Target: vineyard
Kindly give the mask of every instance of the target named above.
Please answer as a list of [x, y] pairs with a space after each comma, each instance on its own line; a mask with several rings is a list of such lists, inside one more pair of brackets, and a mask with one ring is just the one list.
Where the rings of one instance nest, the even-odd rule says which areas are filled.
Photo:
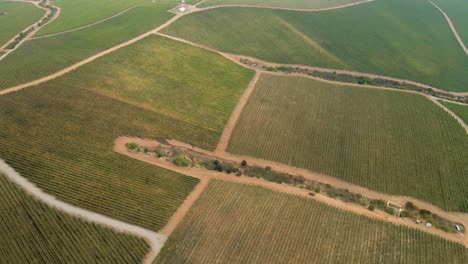
[[328, 68], [347, 69], [418, 81], [451, 91], [466, 91], [468, 60], [453, 35], [445, 20], [437, 9], [425, 0], [408, 1], [404, 0], [380, 0], [338, 10], [318, 12], [304, 12], [250, 8], [237, 8], [233, 7], [219, 8], [191, 14], [176, 21], [162, 32], [228, 52], [250, 56], [277, 63], [301, 64]]
[[0, 235], [1, 263], [94, 263], [98, 262], [105, 263], [140, 263], [150, 248], [144, 240], [125, 234], [119, 234], [107, 228], [72, 217], [35, 200], [21, 190], [15, 185], [7, 180], [6, 176], [0, 174], [0, 190], [2, 197], [0, 204], [0, 227], [2, 231]]
[[454, 103], [452, 103], [444, 101], [441, 101], [439, 102], [452, 111], [463, 120], [465, 124], [468, 124], [468, 105], [462, 105]]
[[38, 21], [44, 15], [44, 11], [38, 8], [31, 4], [22, 2], [9, 2], [5, 1], [0, 3], [0, 46], [2, 46], [10, 39], [24, 30], [29, 26], [33, 24]]
[[119, 16], [94, 26], [85, 29], [51, 37], [27, 41], [17, 50], [0, 61], [0, 90], [40, 78], [53, 73], [93, 55], [146, 32], [162, 24], [173, 15], [166, 11], [175, 5], [168, 3], [154, 4], [148, 3], [137, 7]]
[[59, 78], [44, 84], [0, 97], [0, 146], [0, 156], [24, 177], [30, 180], [46, 192], [68, 203], [109, 216], [116, 219], [153, 230], [158, 230], [164, 226], [168, 220], [199, 180], [137, 161], [118, 154], [112, 151], [113, 142], [118, 136], [126, 135], [152, 138], [159, 137], [180, 139], [204, 147], [215, 148], [217, 141], [217, 135], [209, 130], [151, 111], [140, 108], [85, 89], [80, 89], [66, 84], [66, 79]]
[[276, 7], [287, 8], [307, 8], [311, 9], [318, 8], [325, 8], [337, 6], [344, 5], [360, 1], [361, 0], [334, 0], [330, 1], [316, 0], [208, 0], [199, 6], [201, 7], [211, 6], [218, 5], [226, 4], [255, 5], [272, 6]]
[[78, 87], [82, 87], [113, 98], [122, 101], [187, 122], [201, 126], [216, 133], [220, 136], [229, 117], [237, 102], [253, 75], [253, 71], [244, 68], [215, 53], [155, 35], [151, 35], [131, 45], [81, 67], [65, 77], [65, 82]]
[[446, 12], [454, 24], [458, 33], [462, 39], [466, 47], [468, 44], [468, 27], [466, 26], [468, 23], [468, 17], [466, 14], [466, 10], [468, 10], [468, 2], [464, 0], [430, 0], [435, 3]]
[[213, 180], [191, 209], [164, 246], [155, 263], [464, 263], [468, 262], [468, 250], [463, 246], [417, 230], [384, 222], [341, 210], [307, 198], [276, 192], [262, 187], [240, 184], [219, 180]]
[[355, 184], [386, 193], [406, 195], [427, 201], [448, 210], [468, 212], [468, 200], [466, 196], [468, 167], [468, 139], [464, 130], [456, 120], [439, 107], [420, 95], [401, 92], [362, 88], [327, 83], [306, 78], [262, 75], [253, 92], [236, 125], [229, 143], [228, 151], [233, 153], [258, 157], [308, 169], [333, 176]]

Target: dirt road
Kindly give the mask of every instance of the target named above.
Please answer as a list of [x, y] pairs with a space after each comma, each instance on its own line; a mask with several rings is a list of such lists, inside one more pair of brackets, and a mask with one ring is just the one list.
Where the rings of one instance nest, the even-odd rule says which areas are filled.
[[[392, 216], [380, 211], [370, 211], [363, 207], [355, 204], [343, 202], [318, 193], [312, 197], [308, 195], [309, 191], [284, 184], [279, 184], [256, 178], [242, 176], [238, 177], [215, 171], [211, 171], [201, 168], [195, 168], [179, 167], [170, 162], [147, 154], [136, 152], [131, 152], [126, 148], [125, 143], [134, 142], [143, 146], [155, 147], [161, 143], [152, 140], [130, 137], [120, 137], [115, 140], [113, 148], [115, 152], [186, 175], [198, 178], [203, 180], [216, 179], [220, 179], [243, 183], [260, 185], [274, 190], [307, 197], [318, 200], [339, 208], [370, 217], [403, 225], [412, 227], [462, 244], [468, 247], [468, 236], [460, 234], [448, 233], [438, 229], [426, 227], [415, 223], [409, 219]], [[169, 140], [170, 144], [180, 147], [186, 147], [197, 152], [217, 157], [221, 159], [232, 160], [239, 162], [245, 158], [250, 164], [264, 167], [271, 166], [273, 170], [289, 173], [293, 175], [301, 175], [307, 178], [325, 183], [328, 183], [338, 188], [346, 188], [352, 192], [356, 192], [373, 199], [382, 199], [403, 204], [407, 201], [412, 201], [418, 207], [427, 209], [445, 218], [462, 223], [468, 227], [468, 214], [456, 213], [447, 212], [428, 203], [411, 198], [402, 196], [395, 196], [374, 192], [362, 187], [347, 183], [332, 177], [285, 165], [263, 160], [224, 153], [216, 153], [197, 148], [184, 143], [173, 140]], [[179, 223], [182, 218], [173, 218], [169, 223], [171, 229]], [[194, 203], [198, 195], [195, 195], [189, 203]]]
[[64, 212], [73, 216], [81, 218], [85, 220], [103, 225], [111, 228], [119, 232], [122, 232], [134, 235], [145, 239], [151, 247], [151, 251], [146, 255], [144, 263], [150, 263], [154, 260], [167, 239], [167, 237], [149, 230], [108, 217], [61, 201], [50, 195], [45, 193], [25, 178], [24, 178], [0, 158], [0, 172], [4, 174], [7, 178], [19, 186], [28, 194], [40, 201], [56, 209]]

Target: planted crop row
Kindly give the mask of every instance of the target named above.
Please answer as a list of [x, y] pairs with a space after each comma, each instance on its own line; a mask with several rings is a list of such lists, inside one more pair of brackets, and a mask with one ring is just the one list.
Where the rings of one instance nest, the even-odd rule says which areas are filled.
[[12, 2], [4, 1], [0, 3], [0, 25], [2, 25], [0, 28], [0, 46], [2, 46], [9, 40], [35, 22], [39, 20], [44, 13], [44, 10], [38, 8], [32, 4], [28, 3], [20, 2]]
[[464, 263], [468, 261], [468, 250], [463, 246], [417, 230], [384, 222], [338, 209], [307, 198], [272, 191], [262, 187], [240, 184], [219, 180], [212, 180], [206, 189], [171, 236], [154, 263]]
[[108, 263], [140, 263], [149, 250], [149, 246], [144, 240], [122, 233], [117, 233], [110, 229], [72, 217], [55, 209], [49, 207], [43, 203], [35, 200], [14, 184], [8, 181], [6, 176], [0, 174], [0, 190], [2, 197], [0, 204], [0, 227], [2, 231], [0, 235], [0, 254], [2, 263], [93, 263], [97, 262]]
[[217, 144], [217, 137], [210, 131], [151, 111], [145, 110], [93, 92], [67, 85], [57, 80], [15, 93], [0, 97], [0, 123], [2, 128], [0, 132], [0, 158], [5, 160], [20, 173], [47, 192], [66, 202], [127, 222], [153, 230], [157, 230], [164, 226], [168, 220], [197, 183], [197, 179], [169, 171], [128, 158], [112, 151], [113, 142], [118, 136], [126, 135], [153, 138], [162, 137], [184, 140], [203, 147], [212, 148]]
[[167, 12], [174, 4], [166, 3], [148, 3], [137, 7], [119, 16], [96, 25], [85, 29], [45, 38], [30, 40], [24, 43], [16, 50], [0, 61], [0, 90], [34, 80], [49, 75], [100, 52], [146, 32], [162, 24], [173, 15]]
[[226, 5], [232, 4], [245, 5], [250, 5], [271, 6], [285, 8], [303, 8], [308, 9], [325, 8], [343, 5], [348, 4], [355, 2], [359, 2], [361, 0], [333, 0], [329, 1], [315, 0], [306, 0], [308, 1], [300, 0], [208, 0], [199, 5], [202, 7], [211, 6], [227, 4]]
[[256, 86], [236, 125], [227, 150], [237, 154], [254, 156], [320, 172], [375, 190], [387, 193], [407, 195], [427, 201], [449, 210], [468, 211], [468, 200], [466, 196], [468, 167], [468, 139], [464, 130], [456, 121], [442, 109], [420, 95], [394, 91], [387, 91], [326, 83], [305, 78], [263, 75]]
[[468, 124], [468, 105], [464, 105], [453, 103], [448, 102], [444, 101], [441, 101], [439, 102], [452, 111], [463, 120], [465, 124]]

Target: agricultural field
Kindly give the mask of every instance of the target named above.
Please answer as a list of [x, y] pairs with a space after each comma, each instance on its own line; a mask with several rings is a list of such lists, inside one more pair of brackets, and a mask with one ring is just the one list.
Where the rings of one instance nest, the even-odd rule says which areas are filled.
[[0, 174], [0, 190], [2, 194], [2, 200], [0, 204], [0, 227], [2, 231], [0, 235], [0, 254], [2, 263], [94, 263], [98, 262], [107, 263], [140, 263], [150, 248], [144, 240], [122, 233], [117, 233], [107, 228], [75, 218], [50, 207], [45, 204], [34, 199], [14, 184], [7, 180], [6, 176]]
[[463, 120], [465, 124], [468, 124], [468, 105], [464, 105], [453, 103], [448, 102], [444, 101], [441, 101], [439, 102], [452, 111]]
[[89, 90], [67, 85], [65, 78], [59, 78], [53, 81], [10, 94], [0, 96], [0, 123], [2, 128], [0, 132], [0, 156], [24, 177], [36, 184], [39, 188], [65, 202], [152, 230], [158, 230], [164, 226], [168, 220], [199, 180], [140, 162], [112, 152], [113, 140], [122, 135], [138, 136], [150, 138], [160, 137], [182, 139], [195, 144], [203, 146], [212, 139], [215, 145], [217, 139], [212, 132], [197, 126], [105, 96]]
[[456, 120], [435, 104], [421, 95], [402, 92], [364, 88], [328, 83], [300, 77], [284, 77], [268, 75], [262, 75], [240, 117], [234, 129], [228, 148], [229, 152], [267, 159], [333, 176], [355, 184], [386, 193], [406, 195], [427, 201], [447, 210], [467, 212], [468, 166], [468, 138], [465, 131]]
[[232, 7], [219, 8], [191, 14], [176, 21], [162, 32], [186, 39], [228, 52], [256, 57], [265, 60], [279, 63], [300, 64], [330, 68], [345, 69], [378, 74], [421, 82], [449, 91], [466, 91], [468, 61], [445, 20], [437, 9], [425, 0], [376, 0], [376, 1], [347, 8], [318, 12], [308, 12]]
[[421, 231], [376, 220], [335, 208], [308, 198], [277, 192], [261, 187], [218, 180], [213, 180], [208, 186], [166, 243], [155, 263], [464, 263], [468, 262], [468, 250], [461, 245], [430, 235]]
[[220, 136], [228, 119], [238, 100], [253, 76], [254, 72], [238, 65], [213, 52], [155, 35], [151, 35], [140, 41], [81, 67], [71, 74], [66, 76], [65, 82], [80, 87], [156, 112], [211, 130]]
[[430, 0], [439, 6], [449, 16], [457, 31], [466, 46], [468, 46], [468, 27], [466, 26], [468, 23], [468, 17], [466, 13], [468, 9], [468, 2], [464, 0]]
[[105, 50], [148, 31], [162, 24], [174, 15], [166, 11], [175, 5], [171, 3], [148, 3], [139, 6], [119, 16], [94, 26], [85, 29], [51, 37], [29, 40], [22, 45], [16, 50], [0, 61], [0, 90], [40, 78], [56, 72], [66, 67], [78, 62], [99, 52]]
[[21, 2], [16, 2], [0, 1], [0, 46], [2, 46], [9, 40], [31, 25], [38, 21], [44, 15], [45, 11], [36, 7], [32, 4]]
[[198, 7], [204, 7], [211, 6], [227, 4], [226, 5], [232, 4], [247, 5], [253, 5], [274, 7], [287, 8], [317, 9], [318, 8], [326, 8], [349, 4], [361, 1], [362, 0], [298, 0], [208, 0], [204, 2]]

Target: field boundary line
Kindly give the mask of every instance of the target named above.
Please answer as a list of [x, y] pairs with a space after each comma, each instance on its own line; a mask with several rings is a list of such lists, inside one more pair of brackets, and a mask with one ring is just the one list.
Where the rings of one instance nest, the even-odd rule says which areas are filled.
[[56, 11], [53, 17], [52, 17], [46, 22], [40, 26], [35, 26], [39, 23], [44, 19], [52, 12], [50, 8], [48, 8], [40, 6], [40, 0], [39, 2], [25, 1], [7, 0], [9, 1], [16, 2], [27, 2], [31, 3], [37, 7], [41, 9], [46, 10], [45, 14], [40, 18], [41, 19], [30, 26], [31, 27], [25, 28], [27, 29], [34, 26], [34, 29], [26, 36], [16, 44], [16, 46], [12, 49], [5, 50], [4, 48], [10, 44], [19, 34], [14, 36], [15, 37], [11, 39], [3, 46], [0, 49], [6, 51], [6, 53], [1, 56], [0, 57], [0, 61], [12, 52], [16, 50], [18, 48], [26, 41], [37, 32], [42, 28], [47, 25], [54, 21], [59, 16], [61, 12], [61, 8], [54, 6], [50, 4], [50, 0], [47, 1], [45, 5], [50, 6], [56, 10]]
[[[279, 7], [264, 5], [260, 5], [238, 4], [222, 4], [211, 6], [203, 7], [198, 9], [200, 10], [197, 11], [201, 11], [213, 9], [225, 7], [232, 7], [255, 8], [261, 8], [266, 9], [285, 10], [294, 11], [311, 12], [315, 12], [326, 11], [345, 8], [350, 7], [375, 1], [376, 0], [362, 0], [364, 1], [360, 1], [343, 5], [331, 7], [321, 8], [295, 8]], [[200, 4], [206, 1], [203, 1], [198, 4]]]
[[[238, 177], [221, 172], [213, 171], [201, 168], [179, 167], [169, 161], [158, 159], [153, 156], [142, 153], [129, 151], [126, 147], [124, 143], [134, 142], [143, 146], [156, 146], [162, 143], [155, 140], [133, 137], [121, 136], [114, 141], [113, 150], [118, 153], [144, 162], [189, 176], [201, 179], [220, 179], [240, 183], [258, 185], [269, 188], [271, 190], [308, 197], [325, 203], [332, 206], [366, 216], [397, 224], [408, 226], [461, 244], [468, 248], [468, 236], [462, 236], [458, 234], [448, 233], [438, 229], [432, 229], [419, 225], [408, 219], [393, 217], [384, 212], [376, 211], [371, 211], [363, 207], [356, 204], [348, 203], [329, 197], [327, 195], [319, 193], [312, 197], [308, 194], [310, 191], [287, 185], [268, 181], [251, 177], [242, 176]], [[360, 193], [372, 199], [380, 199], [389, 200], [394, 202], [411, 201], [418, 207], [425, 208], [445, 218], [468, 225], [468, 214], [453, 212], [447, 212], [429, 203], [405, 196], [396, 196], [372, 191], [363, 187], [355, 185], [333, 177], [286, 165], [250, 157], [235, 155], [228, 153], [216, 153], [196, 147], [190, 145], [186, 143], [175, 140], [167, 140], [170, 145], [183, 148], [206, 155], [210, 155], [221, 159], [239, 162], [245, 159], [251, 164], [264, 167], [269, 166], [274, 170], [295, 175], [301, 175], [307, 178], [325, 183], [329, 183], [338, 188], [348, 189], [354, 192]]]
[[468, 48], [465, 46], [463, 41], [456, 30], [456, 29], [450, 18], [438, 5], [433, 2], [429, 0], [427, 1], [429, 2], [434, 6], [442, 13], [446, 20], [453, 33], [462, 49], [463, 49], [466, 55], [468, 56]]
[[64, 34], [71, 32], [76, 31], [90, 27], [101, 23], [121, 15], [143, 4], [153, 2], [151, 1], [146, 1], [132, 6], [122, 11], [111, 16], [92, 23], [79, 27], [63, 31], [50, 34], [41, 36], [33, 37], [29, 38], [29, 40], [33, 40], [45, 38]]
[[256, 84], [260, 78], [261, 72], [257, 71], [253, 77], [242, 95], [239, 99], [226, 125], [225, 126], [221, 136], [216, 147], [215, 152], [225, 152], [227, 148], [230, 139], [235, 126], [238, 120], [254, 89]]
[[137, 236], [145, 239], [150, 246], [151, 250], [145, 257], [144, 263], [150, 263], [154, 260], [166, 241], [167, 237], [147, 229], [127, 223], [99, 214], [73, 205], [56, 199], [55, 197], [44, 192], [34, 184], [27, 179], [23, 177], [4, 161], [0, 159], [0, 171], [11, 181], [23, 189], [28, 194], [51, 207], [64, 212], [68, 214], [85, 220], [91, 222], [97, 223], [111, 228], [117, 231]]
[[427, 96], [427, 98], [435, 104], [440, 107], [456, 120], [464, 129], [467, 135], [468, 135], [468, 127], [462, 119], [456, 114], [451, 110], [439, 102], [437, 98], [431, 96]]

